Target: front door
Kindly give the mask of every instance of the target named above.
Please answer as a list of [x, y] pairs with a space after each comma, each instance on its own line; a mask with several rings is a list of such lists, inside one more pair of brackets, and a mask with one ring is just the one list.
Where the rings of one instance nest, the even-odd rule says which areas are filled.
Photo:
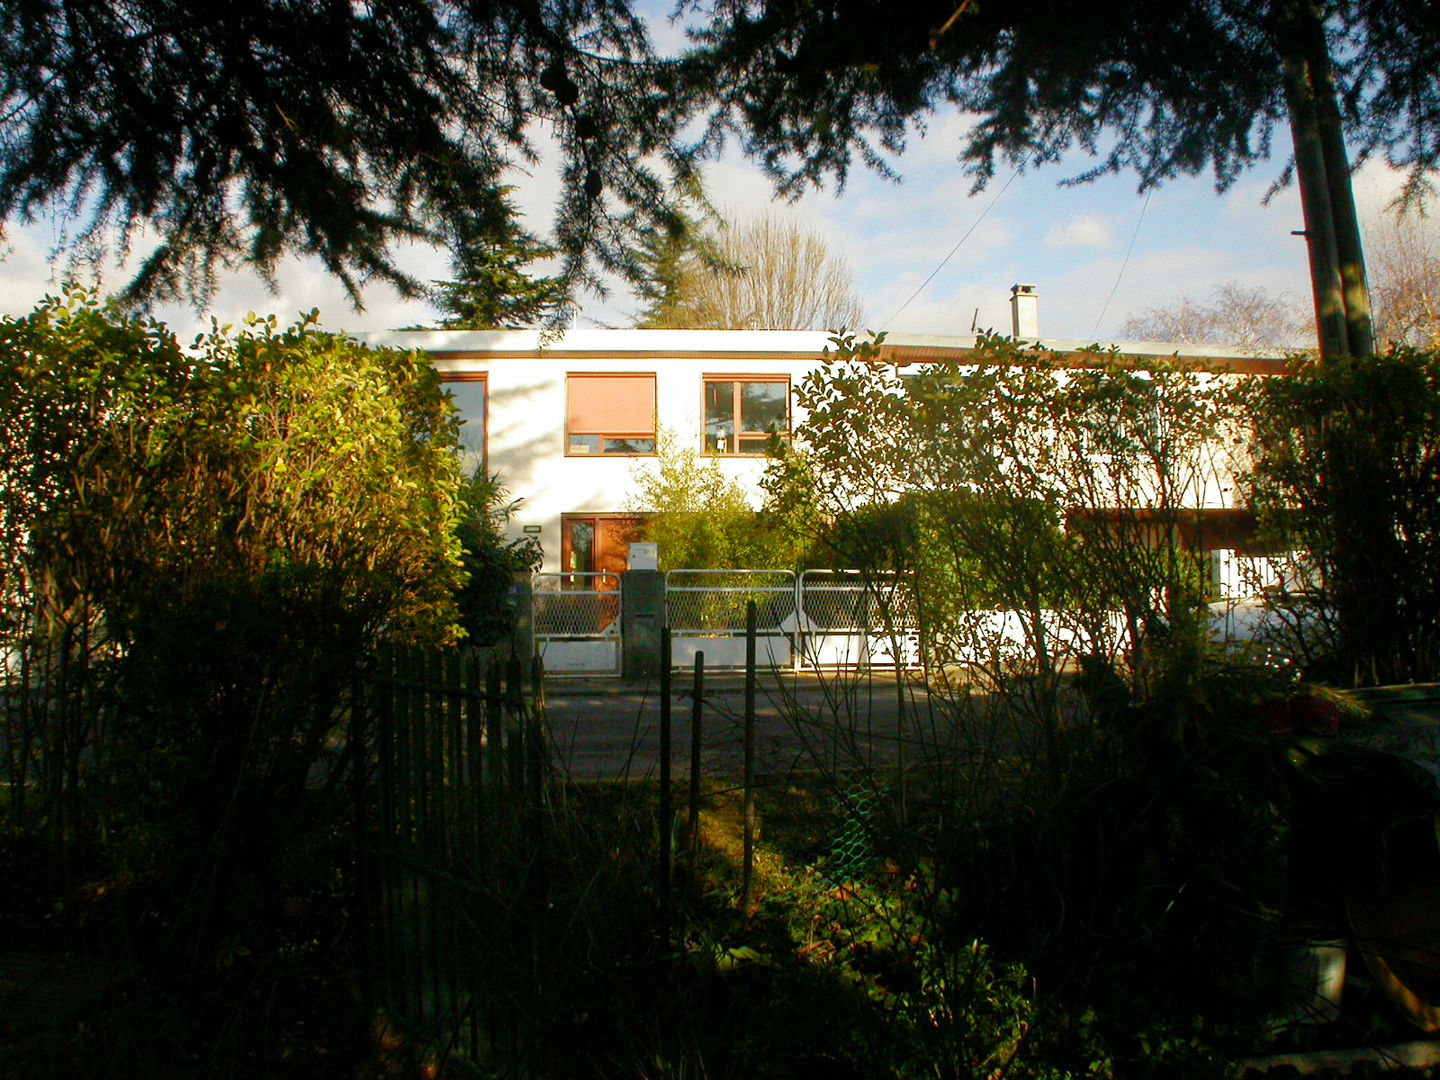
[[618, 588], [617, 579], [627, 570], [629, 545], [639, 534], [642, 519], [635, 515], [563, 515], [562, 520], [562, 541], [561, 550], [562, 572], [577, 574], [609, 574], [615, 577], [581, 579], [595, 583], [576, 587], [610, 589]]

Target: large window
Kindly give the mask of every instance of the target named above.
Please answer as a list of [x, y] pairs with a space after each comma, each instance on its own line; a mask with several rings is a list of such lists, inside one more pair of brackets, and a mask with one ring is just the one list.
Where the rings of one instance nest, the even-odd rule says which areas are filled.
[[656, 380], [654, 374], [627, 374], [619, 375], [573, 374], [567, 377], [567, 455], [650, 455], [656, 452]]
[[459, 441], [463, 470], [467, 476], [483, 469], [487, 460], [486, 425], [487, 386], [484, 375], [447, 375], [443, 377], [444, 388], [448, 391], [460, 417]]
[[749, 377], [727, 378], [707, 377], [704, 382], [704, 452], [708, 454], [733, 455], [764, 455], [771, 435], [789, 436], [789, 381], [787, 377], [769, 378]]

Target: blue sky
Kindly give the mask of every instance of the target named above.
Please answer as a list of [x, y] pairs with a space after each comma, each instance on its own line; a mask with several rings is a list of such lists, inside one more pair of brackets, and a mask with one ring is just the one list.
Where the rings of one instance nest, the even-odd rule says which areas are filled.
[[[909, 333], [964, 334], [974, 326], [1009, 332], [1009, 286], [1021, 281], [1038, 286], [1042, 337], [1112, 341], [1127, 316], [1185, 294], [1204, 301], [1222, 282], [1233, 281], [1287, 293], [1308, 306], [1308, 274], [1304, 241], [1290, 233], [1304, 227], [1294, 188], [1280, 192], [1266, 206], [1264, 196], [1285, 163], [1278, 159], [1254, 169], [1221, 195], [1207, 176], [1171, 182], [1152, 192], [1147, 202], [1128, 173], [1069, 188], [1059, 183], [1087, 167], [1083, 156], [1014, 177], [1002, 170], [989, 189], [973, 196], [955, 158], [967, 120], [956, 114], [939, 114], [896, 163], [900, 183], [857, 171], [843, 192], [827, 189], [774, 208], [819, 231], [847, 258], [867, 309], [867, 329]], [[340, 287], [315, 266], [296, 260], [281, 268], [276, 295], [250, 273], [227, 274], [211, 311], [222, 321], [235, 321], [249, 311], [278, 314], [284, 321], [317, 306], [326, 327], [360, 333], [431, 322], [437, 314], [423, 303], [401, 300], [389, 287], [377, 286], [364, 293], [365, 311], [354, 312]], [[22, 314], [64, 277], [63, 266], [47, 261], [55, 230], [52, 222], [9, 229], [0, 274], [0, 312]], [[733, 220], [770, 207], [770, 185], [758, 171], [732, 153], [709, 169], [706, 183], [719, 209]], [[537, 233], [546, 229], [556, 188], [555, 178], [543, 170], [516, 178], [518, 200]], [[629, 326], [636, 304], [619, 291], [608, 298], [581, 296], [578, 325]], [[1383, 168], [1368, 168], [1356, 178], [1361, 214], [1377, 212], [1393, 195], [1397, 183]], [[403, 264], [423, 278], [447, 277], [447, 262], [438, 252], [417, 248], [403, 252]], [[183, 307], [158, 311], [184, 337], [210, 320]], [[101, 285], [119, 286], [126, 276], [114, 266], [104, 269]]]

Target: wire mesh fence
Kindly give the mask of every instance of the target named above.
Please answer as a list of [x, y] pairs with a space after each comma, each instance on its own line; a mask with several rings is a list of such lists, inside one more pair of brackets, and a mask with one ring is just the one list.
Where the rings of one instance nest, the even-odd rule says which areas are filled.
[[536, 638], [549, 639], [609, 637], [620, 634], [621, 595], [619, 575], [609, 572], [591, 573], [555, 573], [535, 575], [532, 581], [532, 614]]
[[768, 570], [674, 570], [667, 572], [665, 586], [666, 618], [672, 632], [740, 636], [745, 632], [747, 602], [755, 601], [757, 630], [772, 633], [793, 629], [796, 612], [796, 575], [791, 571]]
[[857, 571], [806, 571], [800, 576], [798, 588], [803, 629], [878, 634], [893, 630], [912, 631], [919, 627], [914, 592], [908, 583], [887, 577], [866, 576]]

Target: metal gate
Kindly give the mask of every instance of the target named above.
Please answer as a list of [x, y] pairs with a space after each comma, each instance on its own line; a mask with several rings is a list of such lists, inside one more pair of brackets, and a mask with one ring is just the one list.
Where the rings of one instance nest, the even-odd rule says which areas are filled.
[[433, 1047], [447, 1076], [465, 1059], [464, 1075], [517, 1075], [533, 1029], [525, 1020], [538, 1010], [523, 998], [530, 984], [513, 952], [529, 957], [537, 939], [548, 939], [545, 849], [537, 823], [548, 798], [550, 768], [542, 709], [534, 697], [540, 671], [529, 672], [529, 694], [518, 658], [509, 660], [503, 681], [498, 663], [484, 672], [477, 652], [453, 648], [444, 650], [382, 649], [369, 672], [351, 733], [361, 760], [375, 765], [361, 771], [356, 796], [360, 920], [372, 996], [417, 1045]]
[[[665, 620], [670, 630], [672, 664], [683, 669], [693, 664], [695, 653], [703, 651], [709, 668], [744, 667], [746, 602], [755, 601], [757, 616], [757, 662], [763, 666], [786, 668], [915, 666], [919, 661], [918, 627], [912, 589], [904, 582], [847, 571], [724, 570], [673, 570], [665, 573]], [[532, 616], [536, 648], [551, 674], [616, 674], [622, 669], [620, 577], [613, 572], [585, 573], [537, 573], [532, 582]]]
[[581, 573], [538, 573], [532, 580], [532, 621], [536, 648], [547, 672], [578, 674], [617, 674], [621, 665], [621, 597], [619, 576], [611, 572]]
[[695, 653], [703, 650], [707, 667], [744, 667], [747, 601], [756, 603], [757, 663], [763, 666], [790, 667], [795, 663], [798, 628], [796, 600], [796, 574], [786, 570], [671, 570], [665, 577], [666, 620], [670, 630], [672, 665], [682, 667], [693, 664]]
[[809, 667], [885, 667], [917, 665], [920, 657], [918, 629], [913, 590], [908, 583], [886, 576], [865, 575], [857, 571], [808, 570], [801, 574], [797, 585], [799, 630], [798, 651], [800, 662]]

